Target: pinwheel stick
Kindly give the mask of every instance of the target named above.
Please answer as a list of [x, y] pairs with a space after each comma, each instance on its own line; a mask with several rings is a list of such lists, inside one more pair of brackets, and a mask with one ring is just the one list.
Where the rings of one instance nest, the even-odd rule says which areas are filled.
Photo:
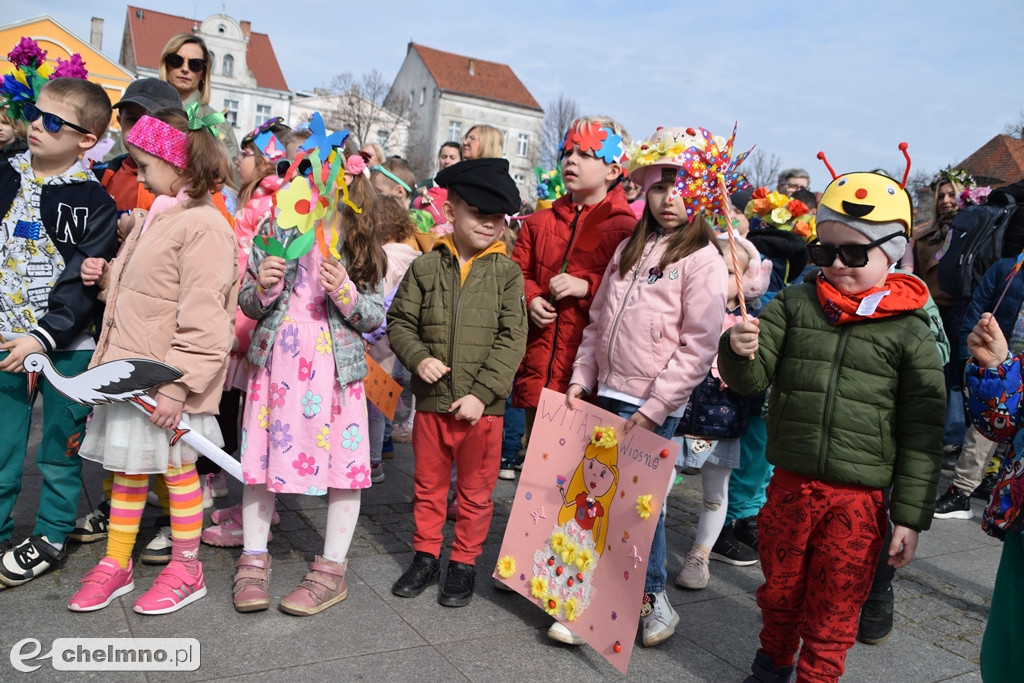
[[1006, 284], [995, 304], [992, 311], [992, 315], [994, 315], [1003, 300], [1015, 277], [1019, 272], [1024, 261], [1024, 251], [1017, 257], [1015, 265], [1006, 278]]
[[730, 249], [730, 254], [733, 267], [733, 276], [736, 283], [738, 300], [739, 300], [741, 316], [744, 321], [748, 320], [745, 298], [743, 292], [741, 271], [738, 258], [738, 251], [735, 239], [734, 230], [730, 219], [727, 212], [730, 205], [730, 201], [725, 184], [723, 175], [719, 174], [717, 178], [719, 190], [721, 194], [722, 204], [723, 209], [726, 213], [724, 217]]

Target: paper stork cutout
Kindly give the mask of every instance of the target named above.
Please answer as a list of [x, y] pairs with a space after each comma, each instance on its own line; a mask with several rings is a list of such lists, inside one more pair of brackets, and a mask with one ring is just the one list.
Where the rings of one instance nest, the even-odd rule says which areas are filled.
[[[146, 359], [123, 359], [104, 363], [73, 376], [64, 376], [56, 370], [48, 356], [40, 353], [31, 353], [23, 360], [23, 367], [29, 375], [29, 393], [33, 396], [39, 374], [43, 375], [53, 388], [70, 400], [82, 405], [91, 406], [120, 402], [129, 402], [151, 415], [157, 403], [146, 393], [156, 386], [179, 379], [183, 375], [180, 371], [163, 363]], [[203, 436], [192, 430], [187, 415], [183, 414], [180, 423], [173, 429], [172, 446], [180, 439], [220, 466], [229, 474], [244, 483], [240, 463]]]

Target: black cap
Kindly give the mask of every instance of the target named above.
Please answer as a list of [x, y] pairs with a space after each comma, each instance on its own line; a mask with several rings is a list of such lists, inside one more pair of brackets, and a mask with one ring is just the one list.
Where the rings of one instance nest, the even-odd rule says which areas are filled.
[[435, 180], [438, 186], [449, 189], [454, 192], [468, 204], [484, 214], [515, 214], [518, 210], [521, 202], [518, 188], [509, 173], [509, 164], [506, 159], [494, 158], [481, 158], [458, 162], [442, 170], [436, 175]]
[[127, 103], [137, 104], [150, 113], [166, 108], [184, 109], [178, 92], [172, 85], [157, 78], [143, 78], [133, 82], [128, 86], [119, 102], [112, 107], [116, 109]]

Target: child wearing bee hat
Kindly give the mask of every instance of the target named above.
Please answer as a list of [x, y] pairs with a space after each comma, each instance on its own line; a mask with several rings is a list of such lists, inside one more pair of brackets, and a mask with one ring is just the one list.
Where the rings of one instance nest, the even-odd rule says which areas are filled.
[[776, 466], [759, 519], [759, 551], [765, 582], [756, 592], [764, 623], [750, 681], [789, 681], [799, 651], [799, 680], [835, 680], [843, 674], [846, 652], [856, 639], [860, 608], [868, 593], [888, 525], [883, 490], [892, 485], [890, 515], [895, 526], [888, 552], [893, 567], [905, 566], [914, 556], [919, 532], [929, 528], [938, 476], [945, 398], [941, 361], [925, 312], [928, 290], [920, 280], [890, 269], [904, 251], [911, 218], [910, 200], [898, 182], [875, 173], [851, 173], [836, 177], [823, 194], [817, 216], [818, 242], [809, 246], [810, 259], [821, 268], [816, 277], [782, 290], [756, 320], [739, 323], [721, 336], [718, 362], [722, 377], [737, 393], [752, 394], [773, 386], [769, 407], [767, 460]]

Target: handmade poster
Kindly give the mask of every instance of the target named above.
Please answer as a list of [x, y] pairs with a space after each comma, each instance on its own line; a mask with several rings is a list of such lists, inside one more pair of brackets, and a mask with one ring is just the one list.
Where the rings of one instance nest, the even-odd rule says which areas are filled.
[[389, 420], [393, 420], [402, 391], [402, 387], [367, 353], [365, 357], [368, 373], [363, 382], [364, 390], [369, 401]]
[[680, 446], [638, 426], [625, 435], [625, 419], [579, 400], [575, 411], [567, 410], [564, 394], [545, 389], [541, 395], [525, 461], [494, 575], [499, 580], [534, 603], [578, 635], [625, 675], [637, 631], [650, 547]]

